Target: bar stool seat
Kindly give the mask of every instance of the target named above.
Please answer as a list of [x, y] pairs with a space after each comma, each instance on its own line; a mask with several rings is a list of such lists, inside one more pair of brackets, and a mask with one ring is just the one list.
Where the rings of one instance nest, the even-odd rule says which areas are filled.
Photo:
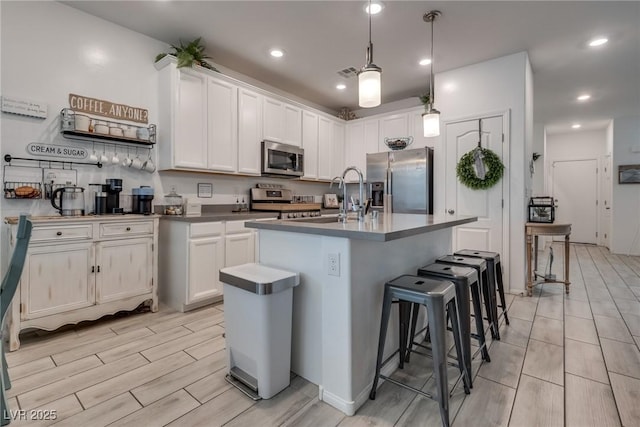
[[458, 255], [470, 257], [475, 257], [484, 259], [487, 263], [489, 280], [494, 282], [496, 288], [500, 299], [500, 305], [498, 305], [494, 294], [494, 306], [501, 308], [501, 314], [500, 315], [504, 317], [506, 325], [509, 325], [509, 321], [507, 311], [507, 306], [505, 298], [502, 269], [500, 259], [500, 254], [496, 252], [474, 250], [472, 249], [463, 249], [454, 253], [454, 255]]
[[497, 310], [494, 304], [494, 298], [492, 299], [491, 295], [495, 295], [495, 288], [492, 283], [488, 278], [487, 263], [484, 259], [454, 255], [446, 255], [436, 259], [436, 263], [469, 267], [476, 269], [482, 291], [485, 308], [492, 338], [498, 340], [500, 339], [498, 327]]
[[[461, 338], [458, 319], [456, 293], [454, 284], [450, 281], [438, 280], [409, 275], [403, 275], [389, 281], [385, 285], [375, 375], [370, 395], [371, 400], [375, 399], [379, 377], [421, 395], [438, 401], [443, 425], [449, 427], [449, 395], [447, 374], [446, 345], [445, 336], [447, 312], [451, 320], [456, 350], [459, 361], [460, 372], [464, 380], [465, 393], [469, 394], [468, 383], [461, 346]], [[412, 303], [423, 305], [427, 308], [427, 312], [432, 346], [433, 372], [436, 385], [436, 396], [395, 380], [379, 373], [383, 367], [399, 352], [399, 367], [403, 369], [406, 353], [409, 328], [410, 307]], [[399, 348], [383, 362], [383, 358], [386, 336], [392, 303], [395, 298], [399, 304], [400, 327]]]
[[[490, 363], [490, 357], [488, 351], [484, 332], [482, 311], [481, 294], [477, 270], [473, 268], [444, 264], [433, 263], [419, 268], [417, 272], [418, 276], [452, 281], [455, 287], [458, 304], [459, 323], [462, 336], [463, 337], [462, 346], [469, 378], [472, 379], [471, 363], [473, 356], [471, 352], [471, 346], [470, 339], [473, 338], [477, 340], [479, 345], [483, 360]], [[471, 335], [470, 311], [469, 296], [471, 292], [474, 308], [474, 316], [477, 333]], [[413, 337], [415, 332], [415, 322], [417, 317], [416, 312], [412, 320], [411, 333], [410, 337]], [[472, 387], [472, 380], [470, 380], [470, 387]], [[410, 340], [409, 345], [413, 343]]]

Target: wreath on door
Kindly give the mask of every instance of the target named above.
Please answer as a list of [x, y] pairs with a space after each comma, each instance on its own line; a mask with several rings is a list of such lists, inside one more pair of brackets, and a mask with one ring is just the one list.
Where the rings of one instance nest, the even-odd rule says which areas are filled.
[[459, 161], [456, 168], [457, 176], [461, 183], [469, 188], [476, 190], [487, 189], [492, 187], [502, 178], [504, 171], [504, 166], [499, 156], [491, 150], [481, 146], [482, 124], [481, 118], [479, 121], [479, 141], [477, 147], [463, 155]]

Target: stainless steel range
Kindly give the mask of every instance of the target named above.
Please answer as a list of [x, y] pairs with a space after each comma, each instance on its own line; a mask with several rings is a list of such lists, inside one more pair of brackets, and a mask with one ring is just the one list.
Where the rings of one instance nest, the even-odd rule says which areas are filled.
[[279, 219], [288, 219], [308, 217], [316, 217], [321, 215], [320, 209], [321, 203], [312, 203], [304, 201], [297, 201], [301, 198], [297, 197], [295, 203], [292, 190], [284, 188], [281, 184], [271, 184], [259, 183], [255, 188], [251, 188], [251, 210], [260, 211], [279, 212]]

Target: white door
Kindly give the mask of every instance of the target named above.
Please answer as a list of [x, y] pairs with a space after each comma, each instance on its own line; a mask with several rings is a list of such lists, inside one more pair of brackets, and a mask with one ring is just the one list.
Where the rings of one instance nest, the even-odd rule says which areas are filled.
[[395, 114], [379, 119], [379, 127], [380, 131], [378, 147], [378, 152], [391, 151], [384, 142], [385, 138], [394, 138], [405, 137], [409, 135], [408, 128], [408, 113], [401, 114]]
[[332, 175], [333, 141], [333, 124], [330, 120], [323, 117], [319, 117], [318, 140], [318, 178], [328, 180], [332, 179]]
[[284, 119], [285, 117], [284, 104], [281, 102], [272, 98], [264, 97], [263, 100], [263, 133], [264, 139], [276, 142], [284, 142]]
[[284, 113], [283, 142], [289, 144], [297, 146], [301, 146], [302, 142], [302, 110], [299, 108], [288, 104], [284, 104]]
[[593, 159], [581, 160], [554, 161], [552, 166], [553, 196], [556, 204], [555, 213], [555, 223], [568, 223], [572, 224], [570, 241], [575, 242], [597, 244], [597, 160]]
[[303, 111], [302, 132], [302, 146], [304, 150], [304, 178], [315, 179], [318, 175], [318, 116], [308, 111]]
[[[341, 175], [346, 167], [345, 162], [345, 149], [344, 145], [345, 131], [345, 125], [340, 123], [334, 122], [333, 127], [333, 147], [332, 176], [337, 176]], [[364, 169], [363, 172], [364, 175]]]
[[225, 267], [229, 267], [254, 262], [255, 258], [255, 250], [254, 233], [250, 231], [246, 233], [234, 234], [225, 236]]
[[612, 184], [612, 174], [611, 167], [612, 169], [611, 155], [606, 155], [603, 160], [603, 170], [602, 183], [601, 198], [602, 202], [601, 207], [602, 216], [601, 214], [600, 240], [601, 244], [609, 248], [610, 246], [610, 236], [612, 208], [611, 202]]
[[[467, 121], [447, 124], [445, 141], [446, 147], [446, 183], [445, 208], [449, 217], [460, 215], [465, 216], [478, 216], [478, 221], [460, 226], [454, 228], [453, 241], [453, 250], [470, 249], [493, 251], [501, 254], [503, 266], [508, 265], [507, 255], [503, 250], [503, 192], [504, 178], [488, 190], [473, 190], [461, 184], [456, 175], [456, 166], [459, 160], [463, 155], [477, 147], [479, 138], [479, 123], [476, 119]], [[503, 156], [503, 117], [482, 118], [482, 147], [493, 150], [502, 160]]]
[[128, 239], [99, 242], [96, 247], [96, 302], [103, 303], [151, 292], [153, 284], [153, 275], [152, 271], [153, 261], [153, 238], [146, 238]]

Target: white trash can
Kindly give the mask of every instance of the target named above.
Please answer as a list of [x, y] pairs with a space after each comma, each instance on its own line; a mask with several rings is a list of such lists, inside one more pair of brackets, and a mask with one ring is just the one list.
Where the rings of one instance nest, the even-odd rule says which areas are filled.
[[293, 287], [299, 285], [299, 274], [269, 267], [259, 264], [251, 263], [220, 269], [219, 278], [224, 288], [224, 301], [225, 329], [228, 375], [227, 380], [254, 399], [269, 399], [287, 387], [290, 382], [292, 320]]

